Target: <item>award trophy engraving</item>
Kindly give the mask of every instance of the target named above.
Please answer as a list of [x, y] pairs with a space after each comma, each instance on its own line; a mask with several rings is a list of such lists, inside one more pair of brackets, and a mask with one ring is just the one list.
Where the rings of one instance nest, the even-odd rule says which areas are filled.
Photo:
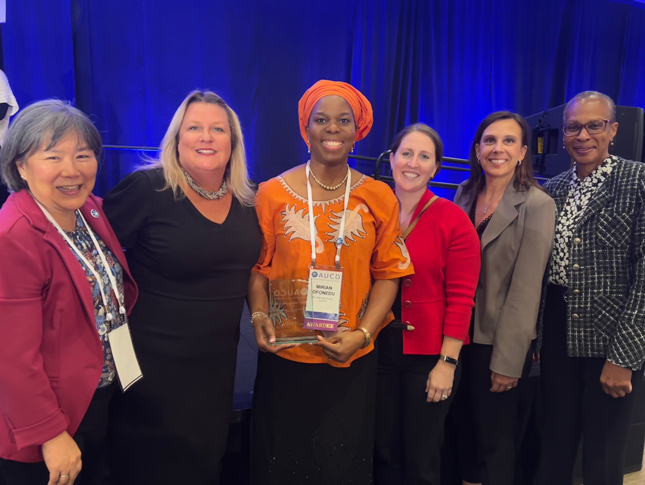
[[317, 333], [313, 330], [304, 328], [305, 310], [307, 301], [308, 281], [303, 279], [294, 279], [290, 280], [270, 280], [269, 288], [270, 306], [269, 316], [274, 326], [276, 339], [273, 345], [307, 343], [317, 342]]

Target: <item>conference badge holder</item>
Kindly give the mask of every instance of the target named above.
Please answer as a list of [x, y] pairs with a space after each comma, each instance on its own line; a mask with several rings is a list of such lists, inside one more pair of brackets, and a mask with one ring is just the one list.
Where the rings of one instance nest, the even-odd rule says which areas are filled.
[[113, 330], [108, 334], [108, 338], [118, 377], [123, 393], [143, 377], [134, 349], [129, 329], [128, 322]]
[[304, 328], [315, 330], [326, 332], [337, 332], [340, 313], [340, 302], [343, 274], [343, 270], [333, 266], [316, 265], [309, 268], [309, 290], [307, 294], [307, 301], [304, 318]]

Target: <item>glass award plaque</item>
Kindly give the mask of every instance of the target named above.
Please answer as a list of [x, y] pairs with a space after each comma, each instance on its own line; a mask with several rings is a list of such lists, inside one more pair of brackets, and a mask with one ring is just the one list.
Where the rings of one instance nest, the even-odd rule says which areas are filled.
[[308, 288], [308, 281], [303, 279], [293, 279], [289, 280], [270, 280], [269, 287], [270, 307], [269, 316], [274, 326], [276, 339], [273, 345], [308, 343], [317, 342], [317, 333], [313, 330], [304, 327]]

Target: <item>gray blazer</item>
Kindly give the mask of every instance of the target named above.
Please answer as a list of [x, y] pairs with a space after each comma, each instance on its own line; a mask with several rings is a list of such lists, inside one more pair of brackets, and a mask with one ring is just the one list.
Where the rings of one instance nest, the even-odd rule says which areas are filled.
[[[553, 243], [556, 211], [553, 199], [535, 186], [526, 191], [517, 191], [511, 181], [481, 238], [482, 266], [476, 296], [474, 327], [474, 343], [493, 345], [490, 369], [494, 372], [511, 377], [520, 377], [531, 342], [536, 336], [536, 328], [543, 277]], [[469, 214], [471, 205], [461, 183], [454, 202]]]

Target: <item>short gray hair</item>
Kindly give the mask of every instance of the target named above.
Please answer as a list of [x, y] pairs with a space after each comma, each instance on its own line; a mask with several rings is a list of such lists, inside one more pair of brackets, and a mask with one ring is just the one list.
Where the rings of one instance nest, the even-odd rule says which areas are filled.
[[9, 129], [0, 153], [0, 168], [3, 181], [13, 193], [27, 187], [27, 183], [21, 178], [18, 169], [18, 164], [23, 162], [41, 148], [50, 149], [54, 146], [71, 131], [87, 144], [98, 159], [102, 148], [101, 136], [91, 120], [82, 112], [69, 104], [59, 100], [50, 99], [33, 103], [19, 113], [14, 120]]
[[566, 103], [565, 108], [563, 114], [563, 121], [566, 122], [566, 113], [568, 109], [574, 102], [581, 101], [588, 99], [599, 99], [604, 100], [607, 104], [610, 110], [611, 114], [611, 121], [616, 121], [616, 106], [612, 98], [602, 93], [595, 91], [585, 91], [580, 93], [579, 93]]

